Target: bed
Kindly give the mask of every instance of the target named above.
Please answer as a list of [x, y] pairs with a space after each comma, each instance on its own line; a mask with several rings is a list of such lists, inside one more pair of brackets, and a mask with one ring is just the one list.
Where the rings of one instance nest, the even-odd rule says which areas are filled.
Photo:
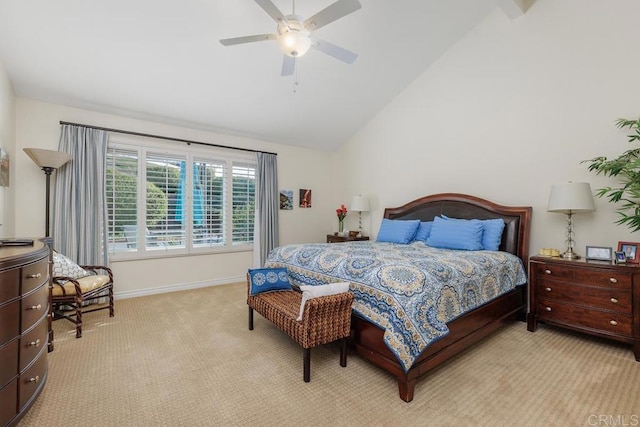
[[488, 220], [501, 218], [505, 224], [498, 251], [457, 251], [431, 248], [420, 241], [404, 245], [363, 241], [334, 244], [289, 245], [274, 249], [266, 262], [267, 266], [288, 268], [293, 285], [313, 285], [348, 280], [355, 295], [353, 308], [351, 341], [356, 353], [397, 377], [400, 398], [409, 403], [413, 398], [415, 385], [419, 377], [470, 346], [501, 326], [516, 319], [523, 320], [526, 309], [526, 274], [524, 268], [527, 259], [531, 208], [503, 206], [486, 200], [463, 194], [445, 193], [423, 197], [399, 207], [385, 209], [383, 217], [392, 220], [410, 220], [431, 221], [438, 215], [452, 218]]

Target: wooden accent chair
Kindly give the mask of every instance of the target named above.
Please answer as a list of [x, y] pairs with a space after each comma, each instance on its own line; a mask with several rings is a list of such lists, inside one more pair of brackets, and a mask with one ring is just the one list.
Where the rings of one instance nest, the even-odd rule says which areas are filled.
[[[113, 281], [113, 274], [110, 268], [103, 266], [79, 266], [91, 274], [85, 277], [77, 278], [62, 276], [56, 276], [52, 278], [52, 284], [50, 288], [50, 305], [52, 320], [57, 320], [63, 318], [73, 322], [76, 326], [76, 338], [82, 337], [82, 317], [84, 313], [108, 309], [110, 318], [114, 316]], [[87, 309], [82, 307], [88, 302], [96, 302], [101, 298], [108, 298], [108, 303], [97, 306], [89, 305]]]
[[249, 277], [247, 280], [248, 328], [253, 331], [253, 311], [255, 310], [303, 347], [303, 381], [310, 382], [310, 349], [319, 345], [341, 340], [340, 366], [346, 367], [347, 361], [347, 345], [350, 334], [351, 310], [353, 299], [353, 294], [348, 292], [318, 297], [310, 299], [306, 302], [301, 322], [296, 320], [299, 314], [302, 297], [301, 292], [290, 290], [262, 293], [254, 296], [249, 295]]

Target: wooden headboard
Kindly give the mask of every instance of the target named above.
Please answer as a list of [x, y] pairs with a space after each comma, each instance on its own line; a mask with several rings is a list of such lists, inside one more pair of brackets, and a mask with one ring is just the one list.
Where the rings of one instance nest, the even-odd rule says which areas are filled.
[[448, 217], [466, 219], [489, 219], [502, 218], [505, 222], [505, 227], [499, 249], [517, 255], [526, 266], [528, 262], [529, 235], [532, 207], [503, 206], [474, 196], [454, 193], [442, 193], [423, 197], [396, 208], [386, 208], [384, 212], [384, 218], [409, 220], [416, 219], [423, 221], [432, 221], [436, 216], [444, 214]]

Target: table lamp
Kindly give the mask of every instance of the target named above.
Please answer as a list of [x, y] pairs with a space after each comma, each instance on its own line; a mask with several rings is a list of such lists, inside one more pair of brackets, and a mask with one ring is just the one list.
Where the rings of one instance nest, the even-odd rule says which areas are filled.
[[358, 212], [359, 216], [359, 231], [361, 237], [362, 235], [362, 212], [368, 212], [370, 208], [368, 198], [361, 195], [357, 195], [352, 199], [350, 207], [351, 211]]
[[570, 182], [565, 184], [560, 184], [552, 186], [549, 198], [547, 212], [563, 213], [567, 215], [567, 229], [566, 238], [567, 249], [561, 256], [566, 259], [578, 259], [581, 257], [573, 251], [574, 242], [573, 238], [574, 236], [572, 221], [573, 214], [578, 213], [590, 212], [595, 210], [592, 193], [589, 183], [574, 183]]

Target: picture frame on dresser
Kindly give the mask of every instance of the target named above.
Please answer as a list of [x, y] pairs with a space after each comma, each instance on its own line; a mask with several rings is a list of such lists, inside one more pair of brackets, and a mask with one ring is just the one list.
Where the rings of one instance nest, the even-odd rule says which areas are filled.
[[614, 259], [616, 264], [621, 264], [619, 265], [626, 264], [626, 255], [624, 252], [620, 251], [617, 251], [616, 250]]
[[585, 259], [589, 261], [589, 260], [598, 261], [611, 261], [612, 257], [612, 252], [613, 252], [611, 247], [591, 246], [586, 246], [585, 254]]
[[626, 263], [631, 264], [640, 264], [640, 243], [636, 242], [619, 241], [618, 244], [617, 251], [625, 253], [626, 259]]

